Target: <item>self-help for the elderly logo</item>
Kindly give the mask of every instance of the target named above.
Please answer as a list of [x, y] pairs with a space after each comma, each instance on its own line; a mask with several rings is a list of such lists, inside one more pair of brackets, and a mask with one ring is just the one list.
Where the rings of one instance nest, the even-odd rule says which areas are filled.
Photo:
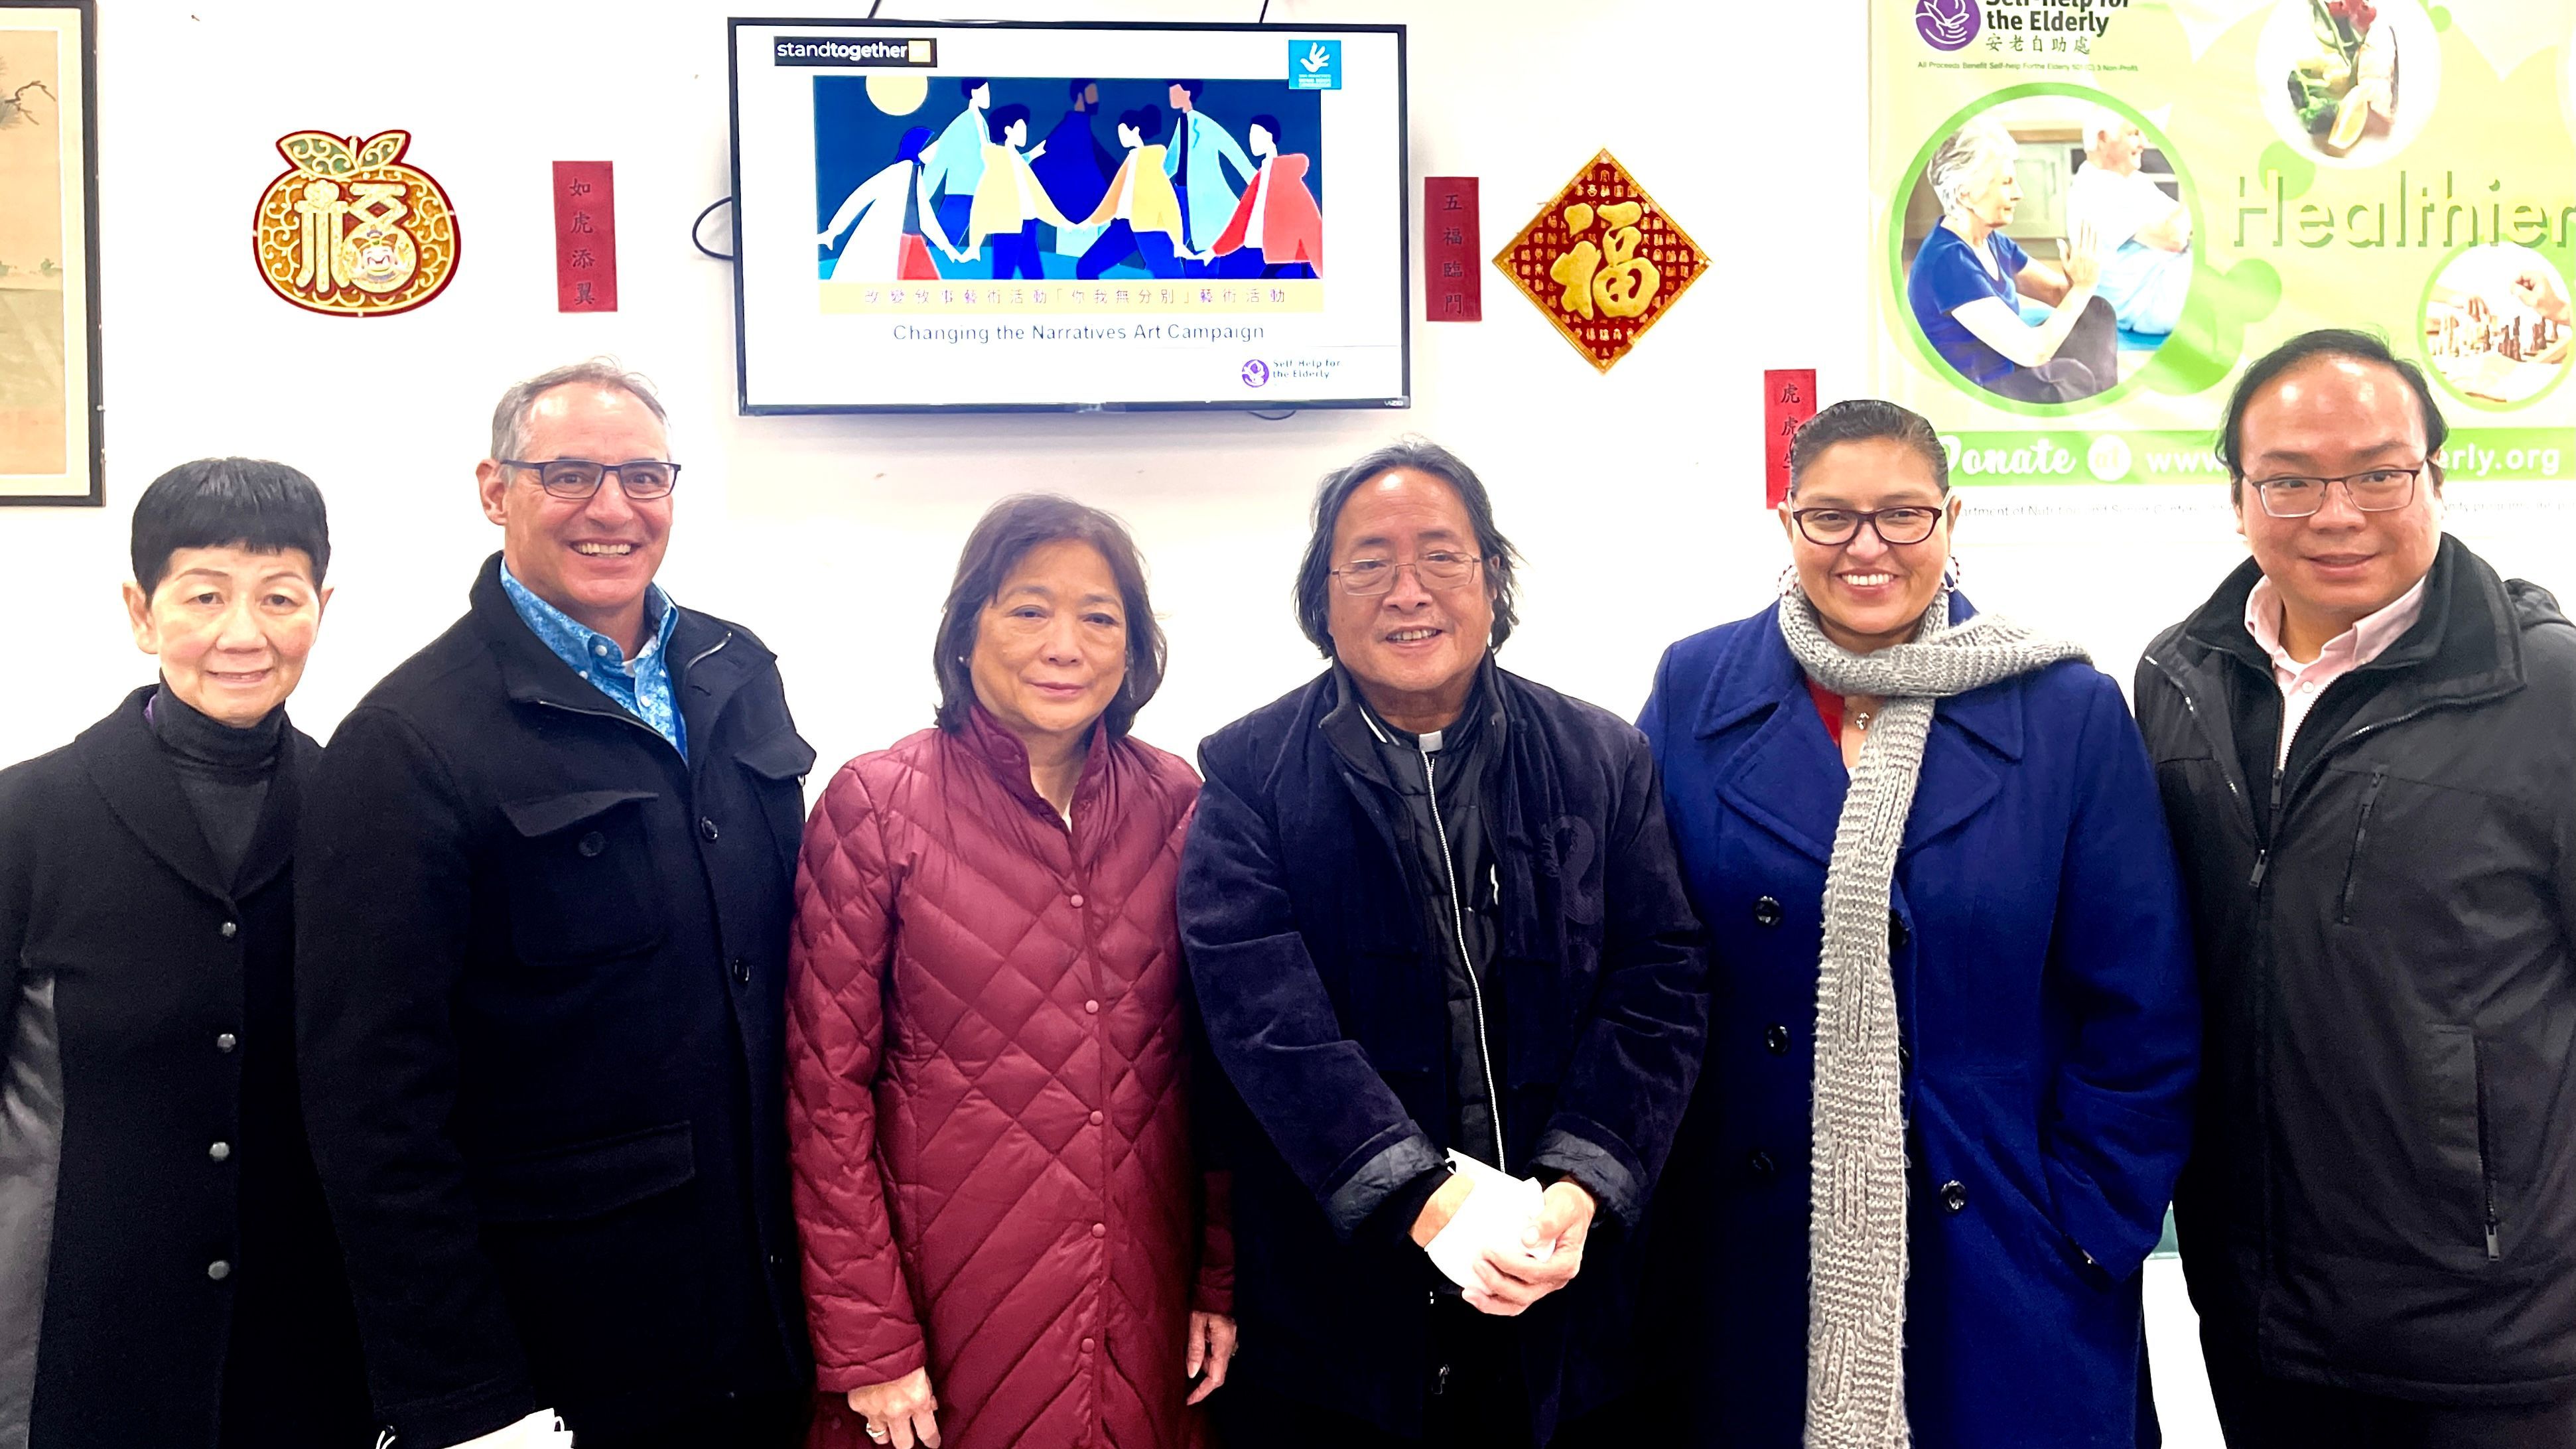
[[1921, 38], [1935, 50], [1953, 52], [1963, 49], [1975, 40], [1981, 28], [1981, 14], [1976, 0], [1917, 0], [1915, 11], [1916, 26]]

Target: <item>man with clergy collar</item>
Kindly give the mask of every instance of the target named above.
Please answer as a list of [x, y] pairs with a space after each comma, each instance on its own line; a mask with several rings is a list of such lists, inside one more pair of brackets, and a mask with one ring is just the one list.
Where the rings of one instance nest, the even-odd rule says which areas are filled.
[[749, 630], [678, 605], [653, 582], [670, 533], [676, 480], [661, 406], [644, 380], [598, 359], [551, 371], [505, 392], [477, 478], [482, 509], [505, 538], [472, 587], [466, 616], [378, 684], [340, 727], [321, 765], [303, 845], [298, 1023], [315, 1152], [345, 1246], [378, 1404], [406, 1449], [558, 1443], [565, 1428], [587, 1449], [782, 1447], [799, 1436], [810, 1376], [783, 1136], [783, 989], [804, 776], [815, 757], [792, 724], [774, 657]]
[[136, 503], [125, 605], [138, 647], [159, 659], [159, 675], [66, 747], [0, 772], [0, 1140], [0, 1444], [15, 1449], [180, 1444], [288, 1449], [365, 1443], [373, 1428], [345, 1280], [305, 1141], [293, 1060], [293, 845], [296, 816], [318, 748], [284, 714], [322, 621], [329, 549], [324, 501], [309, 477], [280, 463], [228, 457], [181, 464], [154, 482]]
[[1686, 898], [1645, 738], [1621, 719], [1496, 666], [1492, 655], [1513, 630], [1515, 554], [1474, 471], [1437, 444], [1408, 439], [1370, 453], [1323, 482], [1295, 592], [1300, 626], [1331, 663], [1311, 681], [1202, 742], [1203, 788], [1184, 851], [1176, 907], [1212, 1059], [1222, 1072], [1202, 1106], [1212, 1154], [1233, 1168], [1237, 1306], [1246, 1340], [1261, 1345], [1221, 1396], [1220, 1425], [1233, 1449], [1312, 1444], [1484, 1448], [1626, 1442], [1602, 1415], [1625, 1386], [1641, 1217], [1699, 1065], [1708, 1009], [1703, 934]]

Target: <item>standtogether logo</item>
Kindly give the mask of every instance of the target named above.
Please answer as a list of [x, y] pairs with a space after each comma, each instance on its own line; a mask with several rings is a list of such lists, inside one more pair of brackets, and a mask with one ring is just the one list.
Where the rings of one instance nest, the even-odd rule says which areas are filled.
[[1981, 28], [1981, 17], [1976, 0], [1917, 0], [1915, 11], [1916, 26], [1922, 39], [1937, 51], [1950, 52], [1961, 50], [1975, 40]]

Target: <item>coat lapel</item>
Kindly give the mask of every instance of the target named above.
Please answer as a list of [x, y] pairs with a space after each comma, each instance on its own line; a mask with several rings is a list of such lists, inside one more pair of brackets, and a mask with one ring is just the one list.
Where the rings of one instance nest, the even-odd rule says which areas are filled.
[[83, 733], [77, 742], [84, 770], [120, 822], [152, 854], [187, 883], [216, 900], [229, 903], [235, 898], [221, 877], [195, 813], [145, 719], [144, 704], [158, 686], [146, 686], [131, 693], [115, 712]]
[[1721, 801], [1821, 864], [1827, 863], [1849, 777], [1808, 695], [1804, 674], [1776, 627], [1776, 604], [1714, 673], [1696, 711], [1694, 734], [1707, 739], [1762, 716], [1751, 737], [1730, 759], [1715, 784]]
[[2017, 761], [2023, 752], [2021, 690], [2018, 680], [2008, 680], [1975, 692], [1939, 702], [1926, 740], [1921, 773], [1900, 852], [1901, 859], [1955, 829], [1986, 807], [2000, 793], [2001, 777], [1991, 756]]
[[[1821, 865], [1828, 862], [1849, 778], [1813, 705], [1802, 697], [1779, 699], [1745, 746], [1733, 756], [1718, 786], [1721, 800], [1736, 812], [1757, 823]], [[1792, 686], [1803, 696], [1803, 681]]]

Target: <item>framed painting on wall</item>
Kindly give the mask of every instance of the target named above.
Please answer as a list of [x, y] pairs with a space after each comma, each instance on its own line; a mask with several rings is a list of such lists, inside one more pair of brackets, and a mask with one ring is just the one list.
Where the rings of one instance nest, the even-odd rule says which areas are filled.
[[0, 4], [0, 505], [102, 505], [103, 500], [97, 283], [94, 0], [29, 0]]

